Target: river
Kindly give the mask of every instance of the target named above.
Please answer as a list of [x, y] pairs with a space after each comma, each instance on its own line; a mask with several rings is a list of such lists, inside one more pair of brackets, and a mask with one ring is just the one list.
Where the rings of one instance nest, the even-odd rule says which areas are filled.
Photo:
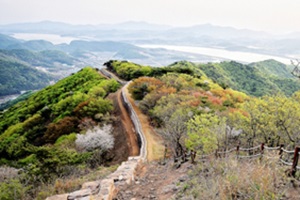
[[142, 45], [136, 45], [143, 48], [151, 48], [153, 49], [158, 48], [162, 48], [164, 49], [177, 51], [203, 55], [217, 57], [226, 59], [233, 60], [240, 62], [247, 63], [257, 62], [265, 60], [272, 59], [276, 60], [285, 64], [290, 64], [291, 62], [289, 61], [293, 58], [282, 57], [270, 55], [254, 53], [247, 52], [233, 51], [218, 48], [196, 47], [190, 46], [186, 46], [164, 45], [153, 45], [144, 44]]
[[77, 39], [79, 38], [72, 37], [68, 37], [62, 36], [55, 34], [47, 34], [29, 33], [16, 33], [12, 35], [11, 36], [17, 39], [21, 39], [26, 41], [33, 40], [45, 40], [50, 42], [53, 44], [60, 44], [64, 43], [68, 44], [72, 41]]

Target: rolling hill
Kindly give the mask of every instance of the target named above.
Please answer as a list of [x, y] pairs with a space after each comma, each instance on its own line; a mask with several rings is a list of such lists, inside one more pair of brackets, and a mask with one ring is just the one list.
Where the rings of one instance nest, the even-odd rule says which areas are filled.
[[292, 69], [285, 65], [281, 63], [274, 60], [266, 60], [266, 61], [254, 63], [247, 65], [235, 62], [234, 61], [217, 63], [201, 64], [198, 65], [198, 68], [202, 70], [206, 75], [222, 85], [230, 87], [236, 90], [244, 92], [250, 95], [257, 96], [261, 96], [273, 94], [280, 92], [286, 95], [290, 96], [296, 91], [300, 90], [300, 85], [298, 79], [297, 79], [291, 75]]
[[9, 60], [1, 58], [0, 59], [0, 96], [5, 95], [13, 94], [17, 94], [24, 90], [33, 90], [40, 89], [50, 84], [50, 80], [51, 81], [55, 79], [48, 74], [47, 74], [16, 60]]

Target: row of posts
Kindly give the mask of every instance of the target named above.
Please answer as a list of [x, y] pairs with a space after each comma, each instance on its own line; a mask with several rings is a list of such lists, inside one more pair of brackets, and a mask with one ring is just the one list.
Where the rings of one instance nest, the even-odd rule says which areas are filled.
[[[291, 170], [288, 171], [288, 175], [295, 177], [295, 173], [296, 174], [299, 157], [299, 155], [300, 147], [295, 147], [294, 153], [292, 166]], [[191, 162], [194, 163], [195, 163], [196, 151], [191, 150], [190, 154], [191, 158]], [[281, 159], [284, 151], [283, 150], [284, 145], [280, 145], [279, 152], [280, 159]], [[262, 156], [264, 154], [264, 150], [265, 148], [264, 143], [262, 143], [260, 148], [260, 152]], [[237, 157], [239, 156], [240, 146], [241, 145], [237, 145], [236, 149], [236, 153]], [[184, 162], [187, 160], [187, 156], [186, 152], [185, 152], [182, 158]], [[167, 154], [167, 148], [165, 145], [165, 150], [164, 159], [165, 161]], [[219, 155], [219, 154], [217, 150], [215, 154], [218, 159]]]
[[[287, 173], [291, 176], [295, 177], [295, 176], [297, 169], [298, 162], [299, 158], [299, 155], [300, 147], [295, 147], [293, 159], [292, 167], [290, 171]], [[280, 160], [282, 157], [283, 153], [283, 149], [284, 145], [280, 145], [279, 152]], [[265, 150], [264, 143], [262, 143], [260, 149], [261, 154], [264, 154], [264, 148]], [[241, 146], [237, 145], [236, 152], [237, 158], [239, 155], [240, 147]], [[216, 157], [218, 157], [218, 153], [216, 150]]]

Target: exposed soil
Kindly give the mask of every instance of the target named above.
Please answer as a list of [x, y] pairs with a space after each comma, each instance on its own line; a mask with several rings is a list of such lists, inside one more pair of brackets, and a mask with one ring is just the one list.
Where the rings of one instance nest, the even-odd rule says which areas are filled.
[[115, 143], [114, 148], [110, 151], [111, 155], [109, 154], [106, 156], [111, 157], [111, 162], [108, 164], [116, 164], [121, 162], [127, 160], [129, 156], [135, 156], [139, 155], [139, 149], [135, 132], [134, 131], [134, 127], [128, 114], [125, 108], [122, 103], [121, 98], [121, 90], [120, 90], [115, 93], [109, 95], [108, 98], [112, 100], [114, 105], [114, 109], [113, 114], [115, 118], [113, 124], [113, 134], [115, 138]]
[[170, 199], [176, 195], [181, 189], [188, 178], [187, 173], [193, 166], [190, 162], [183, 163], [180, 168], [176, 168], [176, 167], [171, 160], [164, 165], [162, 165], [157, 162], [152, 162], [148, 164], [144, 163], [139, 164], [137, 171], [137, 176], [133, 184], [128, 185], [126, 184], [118, 186], [118, 192], [114, 199], [115, 200], [131, 200], [152, 199], [156, 199], [163, 200]]
[[156, 133], [150, 124], [147, 116], [143, 114], [140, 110], [136, 105], [133, 99], [131, 98], [129, 93], [127, 89], [126, 91], [126, 94], [128, 99], [131, 103], [140, 121], [142, 128], [144, 134], [147, 141], [147, 160], [149, 161], [158, 160], [163, 158], [164, 152], [165, 149], [163, 140], [161, 136]]
[[125, 130], [127, 138], [127, 144], [129, 148], [129, 155], [131, 156], [135, 156], [139, 155], [139, 148], [136, 133], [134, 129], [134, 127], [130, 117], [127, 111], [122, 102], [121, 91], [120, 89], [117, 93], [117, 97], [118, 107], [120, 108], [121, 114], [121, 121]]
[[[116, 186], [118, 191], [115, 199], [123, 200], [138, 199], [169, 199], [179, 191], [180, 183], [185, 180], [187, 170], [193, 166], [189, 163], [185, 163], [179, 168], [174, 167], [171, 161], [164, 165], [159, 164], [163, 158], [165, 149], [162, 137], [156, 133], [150, 124], [147, 116], [143, 114], [130, 96], [130, 95], [127, 89], [125, 93], [128, 99], [132, 105], [140, 121], [147, 143], [147, 159], [148, 163], [140, 163], [137, 170], [136, 179], [133, 184], [129, 185], [125, 184]], [[139, 149], [135, 132], [134, 127], [125, 107], [123, 105], [121, 99], [121, 91], [119, 90], [118, 92], [108, 97], [113, 100], [117, 119], [114, 125], [115, 129], [122, 132], [124, 134], [117, 134], [115, 147], [124, 145], [125, 140], [127, 143], [127, 155], [132, 156], [139, 155]], [[124, 159], [126, 154], [125, 152], [120, 152], [120, 148], [115, 154], [122, 154]]]
[[166, 162], [166, 165], [159, 164], [163, 159], [165, 149], [164, 147], [163, 140], [153, 129], [149, 123], [148, 117], [144, 115], [136, 105], [134, 101], [130, 96], [126, 89], [126, 94], [128, 99], [131, 103], [139, 119], [145, 136], [147, 141], [147, 161], [152, 161], [147, 163], [139, 163], [138, 168], [136, 172], [136, 177], [134, 183], [129, 185], [128, 184], [118, 185], [117, 188], [117, 193], [114, 199], [117, 200], [124, 200], [155, 199], [160, 199], [162, 200], [169, 199], [175, 194], [179, 191], [181, 182], [187, 179], [186, 172], [193, 166], [189, 163], [183, 164], [180, 168], [176, 168], [176, 166], [173, 166], [173, 161]]

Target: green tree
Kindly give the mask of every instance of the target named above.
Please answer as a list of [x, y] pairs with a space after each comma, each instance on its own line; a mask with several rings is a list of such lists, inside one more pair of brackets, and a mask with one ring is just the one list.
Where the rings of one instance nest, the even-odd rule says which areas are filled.
[[193, 108], [187, 103], [195, 97], [190, 96], [175, 94], [169, 94], [171, 95], [163, 96], [157, 103], [157, 104], [151, 112], [154, 117], [159, 119], [160, 124], [159, 124], [161, 128], [159, 130], [164, 137], [169, 142], [174, 154], [176, 157], [181, 156], [184, 150], [184, 140], [186, 136], [187, 126], [186, 128], [186, 123], [190, 118], [193, 114]]
[[259, 98], [254, 98], [242, 104], [240, 108], [243, 111], [239, 112], [235, 112], [230, 115], [231, 119], [235, 122], [235, 127], [243, 130], [242, 138], [245, 138], [248, 145], [250, 147], [254, 145], [254, 143], [259, 143], [264, 142], [269, 145], [279, 145], [279, 143], [283, 143], [287, 145], [291, 144], [293, 147], [300, 144], [300, 140], [299, 131], [300, 126], [298, 122], [300, 121], [300, 93], [298, 92], [291, 97], [287, 97], [281, 94], [271, 96], [267, 96]]
[[225, 141], [226, 131], [226, 119], [218, 116], [214, 114], [200, 114], [202, 115], [197, 115], [192, 119], [187, 122], [187, 132], [188, 138], [186, 139], [186, 143], [185, 143], [188, 149], [192, 149], [198, 151], [200, 150], [204, 153], [210, 153], [217, 149], [219, 149], [224, 141]]

